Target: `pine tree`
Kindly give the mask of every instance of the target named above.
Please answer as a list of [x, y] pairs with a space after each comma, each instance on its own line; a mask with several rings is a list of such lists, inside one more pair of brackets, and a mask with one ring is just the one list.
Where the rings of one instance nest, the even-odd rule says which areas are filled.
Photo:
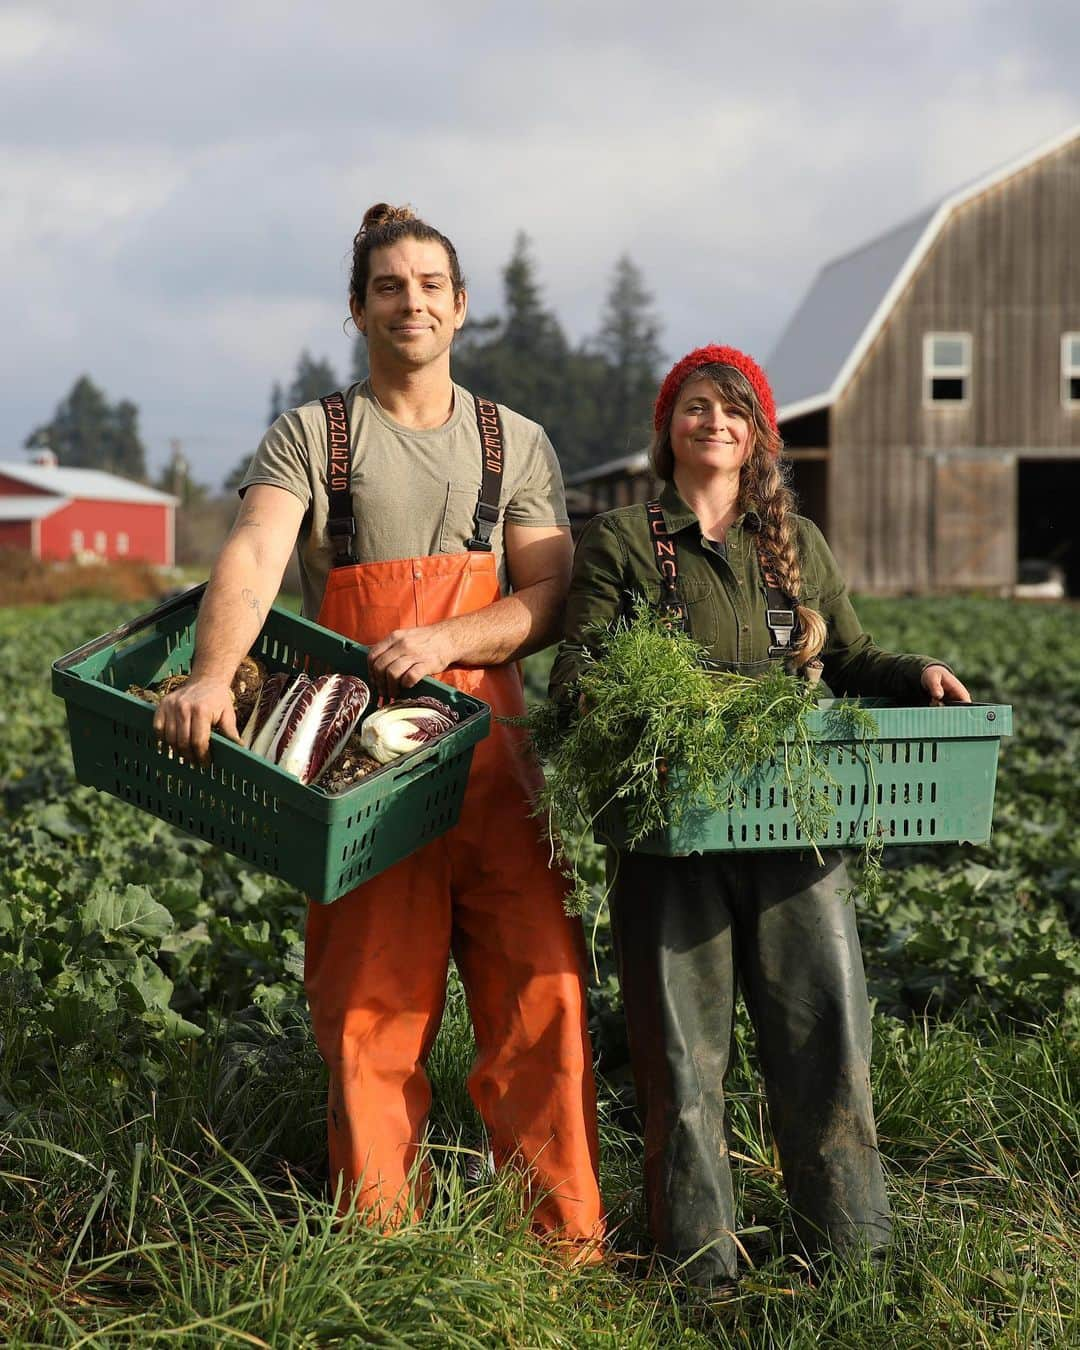
[[663, 357], [659, 342], [660, 325], [652, 307], [654, 298], [646, 289], [641, 271], [626, 254], [621, 256], [616, 263], [594, 347], [604, 362], [603, 392], [598, 401], [601, 410], [598, 426], [603, 442], [592, 447], [591, 460], [623, 456], [646, 446], [650, 438], [652, 405], [655, 399]]
[[295, 408], [304, 403], [314, 401], [340, 388], [336, 375], [328, 361], [313, 359], [306, 349], [300, 354], [293, 380], [287, 392], [286, 407]]
[[286, 408], [285, 394], [281, 383], [275, 379], [271, 390], [269, 415], [267, 425], [271, 425]]
[[144, 481], [146, 477], [145, 450], [138, 432], [138, 408], [128, 399], [113, 405], [87, 375], [83, 375], [76, 381], [67, 397], [58, 404], [52, 420], [36, 428], [25, 440], [27, 448], [48, 447], [54, 451], [61, 465], [97, 469]]
[[366, 337], [362, 334], [358, 333], [354, 342], [352, 350], [351, 383], [359, 383], [368, 378], [370, 370]]

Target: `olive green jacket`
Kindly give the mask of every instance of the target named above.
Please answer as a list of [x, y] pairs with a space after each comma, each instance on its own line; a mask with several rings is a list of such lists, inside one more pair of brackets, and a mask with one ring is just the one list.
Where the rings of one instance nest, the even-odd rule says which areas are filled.
[[[688, 611], [691, 636], [704, 646], [716, 668], [757, 676], [782, 662], [769, 658], [770, 634], [766, 622], [766, 593], [755, 546], [759, 518], [752, 511], [738, 518], [728, 530], [723, 549], [703, 537], [698, 520], [672, 483], [667, 483], [659, 498], [668, 530], [676, 540], [679, 594]], [[643, 503], [604, 512], [590, 520], [577, 545], [562, 641], [551, 674], [550, 694], [558, 700], [567, 697], [580, 671], [588, 649], [597, 645], [597, 631], [627, 612], [633, 597], [643, 595], [654, 604], [659, 602], [661, 586]], [[802, 603], [822, 613], [829, 633], [823, 653], [825, 694], [886, 696], [899, 702], [924, 702], [920, 674], [930, 664], [945, 664], [925, 656], [892, 654], [876, 646], [860, 624], [833, 555], [819, 529], [808, 519], [797, 515], [797, 546], [802, 572]]]

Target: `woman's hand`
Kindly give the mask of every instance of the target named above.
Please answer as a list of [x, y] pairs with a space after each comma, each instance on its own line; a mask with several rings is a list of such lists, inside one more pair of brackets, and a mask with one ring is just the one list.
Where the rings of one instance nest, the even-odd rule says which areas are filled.
[[922, 687], [927, 694], [931, 704], [940, 704], [947, 700], [958, 702], [971, 703], [971, 698], [969, 692], [960, 680], [942, 665], [930, 665], [923, 670], [921, 678]]

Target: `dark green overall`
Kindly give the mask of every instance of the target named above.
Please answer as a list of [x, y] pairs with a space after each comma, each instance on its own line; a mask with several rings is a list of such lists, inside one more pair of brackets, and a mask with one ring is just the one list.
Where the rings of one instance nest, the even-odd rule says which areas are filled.
[[[889, 1233], [889, 1210], [877, 1144], [869, 1081], [870, 1017], [853, 904], [841, 855], [831, 850], [820, 864], [812, 852], [739, 853], [670, 858], [625, 852], [617, 863], [610, 900], [619, 972], [645, 1143], [645, 1186], [650, 1229], [660, 1252], [685, 1265], [684, 1279], [705, 1286], [736, 1274], [736, 1220], [724, 1122], [724, 1079], [729, 1065], [736, 985], [741, 985], [757, 1038], [772, 1123], [798, 1234], [808, 1252], [885, 1244]], [[659, 499], [667, 529], [678, 549], [678, 588], [693, 634], [719, 668], [755, 674], [771, 668], [767, 594], [755, 548], [756, 517], [742, 517], [729, 529], [724, 549], [704, 539], [694, 514], [669, 483]], [[635, 593], [659, 600], [660, 584], [644, 506], [639, 505], [605, 513], [588, 524], [576, 551], [565, 638], [552, 671], [551, 695], [569, 699], [594, 624], [611, 622]], [[822, 655], [825, 679], [832, 690], [922, 701], [920, 675], [932, 658], [887, 654], [862, 631], [831, 553], [816, 526], [798, 517], [797, 541], [803, 577], [803, 600], [824, 615], [829, 637]]]

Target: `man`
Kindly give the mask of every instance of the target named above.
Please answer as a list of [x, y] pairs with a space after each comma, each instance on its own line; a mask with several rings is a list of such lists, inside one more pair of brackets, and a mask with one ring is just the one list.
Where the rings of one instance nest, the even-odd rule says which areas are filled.
[[[440, 676], [490, 703], [497, 716], [524, 711], [517, 659], [557, 639], [572, 550], [556, 458], [541, 428], [452, 384], [450, 344], [465, 320], [467, 297], [453, 244], [406, 209], [379, 205], [370, 209], [354, 242], [349, 308], [368, 345], [370, 379], [339, 396], [283, 414], [268, 431], [241, 486], [244, 503], [214, 569], [200, 612], [191, 680], [161, 704], [154, 725], [179, 752], [205, 758], [211, 729], [237, 736], [228, 684], [258, 634], [298, 539], [305, 614], [369, 647], [371, 680], [384, 697], [405, 692], [426, 675]], [[562, 911], [564, 889], [529, 810], [537, 773], [513, 729], [498, 721], [477, 750], [458, 826], [332, 905], [308, 907], [305, 978], [315, 1034], [330, 1074], [328, 1134], [332, 1180], [342, 1179], [341, 1208], [355, 1207], [374, 1223], [396, 1223], [423, 1203], [424, 1174], [415, 1175], [431, 1092], [423, 1068], [442, 1015], [448, 959], [452, 952], [465, 985], [478, 1045], [469, 1085], [499, 1164], [513, 1161], [527, 1177], [538, 1231], [586, 1252], [601, 1237], [594, 1085], [586, 1024], [580, 927]]]

